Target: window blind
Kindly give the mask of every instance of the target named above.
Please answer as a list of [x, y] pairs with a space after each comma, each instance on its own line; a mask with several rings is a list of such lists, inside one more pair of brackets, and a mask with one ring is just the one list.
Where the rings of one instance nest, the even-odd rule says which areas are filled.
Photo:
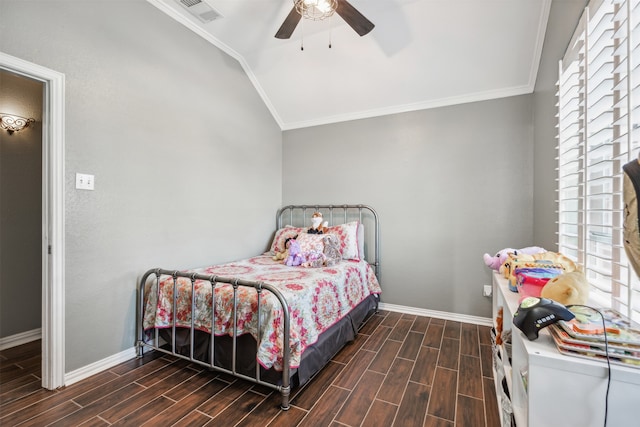
[[591, 298], [602, 306], [611, 307], [640, 322], [640, 281], [629, 265], [624, 249], [623, 238], [623, 165], [639, 156], [640, 140], [640, 0], [592, 0], [584, 11], [565, 54], [559, 65], [558, 102], [558, 249], [581, 266], [592, 287]]

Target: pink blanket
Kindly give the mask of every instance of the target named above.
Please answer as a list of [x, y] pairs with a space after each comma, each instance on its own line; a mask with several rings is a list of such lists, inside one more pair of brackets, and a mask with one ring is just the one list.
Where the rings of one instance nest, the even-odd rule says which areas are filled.
[[[381, 293], [381, 289], [370, 265], [364, 261], [343, 261], [332, 267], [318, 268], [289, 267], [272, 260], [270, 256], [263, 255], [240, 261], [195, 270], [191, 272], [265, 282], [277, 287], [286, 299], [290, 313], [290, 328], [291, 368], [296, 368], [306, 347], [316, 342], [320, 334], [342, 318], [369, 295]], [[266, 368], [282, 369], [282, 352], [283, 334], [282, 309], [276, 297], [269, 291], [262, 291], [260, 306], [261, 330], [257, 330], [257, 294], [254, 288], [238, 287], [238, 335], [249, 333], [259, 342], [257, 361]], [[160, 282], [159, 291], [155, 281], [146, 295], [144, 322], [145, 330], [153, 328], [170, 328], [173, 321], [173, 278], [164, 275]], [[218, 283], [215, 292], [215, 335], [233, 335], [233, 286]], [[211, 284], [207, 281], [195, 281], [195, 307], [194, 328], [202, 331], [211, 332], [212, 305]], [[177, 282], [177, 327], [191, 327], [191, 279], [179, 278]]]

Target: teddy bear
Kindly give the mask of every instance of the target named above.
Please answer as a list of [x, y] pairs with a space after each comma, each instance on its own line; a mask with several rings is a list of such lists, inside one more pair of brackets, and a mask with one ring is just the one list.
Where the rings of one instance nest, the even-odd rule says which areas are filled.
[[301, 250], [300, 244], [294, 239], [290, 239], [288, 243], [288, 255], [284, 263], [288, 266], [297, 266], [301, 265], [307, 261]]
[[290, 237], [285, 240], [284, 244], [285, 250], [281, 252], [275, 251], [275, 253], [272, 258], [275, 261], [281, 261], [283, 262], [288, 258], [289, 254], [289, 246], [288, 244], [290, 240], [297, 238], [297, 236], [293, 237]]
[[519, 249], [507, 248], [500, 250], [494, 257], [486, 253], [483, 256], [484, 261], [487, 266], [492, 269], [498, 271], [501, 265], [505, 262], [507, 258], [510, 253], [530, 255], [546, 252], [546, 250], [540, 247], [534, 246]]
[[584, 304], [587, 302], [589, 293], [589, 284], [583, 272], [576, 270], [577, 271], [563, 273], [552, 279], [550, 279], [542, 289], [541, 293], [541, 297], [550, 299], [566, 306], [574, 304]]
[[314, 212], [312, 216], [312, 227], [307, 230], [307, 234], [323, 234], [327, 232], [328, 228], [328, 222], [323, 220], [323, 216], [321, 212]]
[[282, 252], [278, 252], [276, 251], [272, 258], [275, 261], [283, 261], [288, 257], [289, 253], [288, 249]]

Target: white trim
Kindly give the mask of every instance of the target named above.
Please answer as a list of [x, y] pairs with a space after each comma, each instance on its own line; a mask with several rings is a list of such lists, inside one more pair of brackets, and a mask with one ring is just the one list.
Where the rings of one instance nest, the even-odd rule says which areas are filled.
[[309, 120], [289, 123], [281, 125], [282, 131], [354, 120], [364, 119], [382, 116], [409, 112], [463, 104], [475, 102], [479, 102], [516, 96], [532, 93], [534, 88], [530, 85], [526, 85], [490, 91], [473, 93], [452, 97], [438, 99], [409, 104], [399, 105], [376, 109], [325, 117]]
[[[68, 373], [64, 376], [64, 383], [67, 386], [97, 374], [112, 367], [137, 357], [136, 347], [131, 347], [121, 352], [98, 361]], [[380, 303], [379, 308], [383, 310], [417, 315], [480, 325], [487, 326], [492, 326], [492, 319], [459, 314], [410, 307], [384, 303]]]
[[[0, 68], [43, 82], [45, 85], [43, 109], [43, 178], [42, 191], [43, 195], [42, 244], [42, 386], [47, 389], [54, 389], [64, 385], [65, 348], [65, 329], [64, 325], [65, 307], [64, 289], [65, 273], [65, 215], [64, 211], [65, 191], [64, 182], [65, 166], [65, 136], [64, 131], [65, 109], [65, 75], [49, 69], [0, 52]], [[49, 245], [52, 249], [52, 254], [48, 252]]]
[[126, 361], [130, 360], [136, 357], [136, 347], [132, 347], [121, 352], [98, 361], [90, 364], [66, 374], [64, 379], [66, 387], [67, 386], [85, 379]]
[[462, 314], [445, 312], [405, 306], [383, 303], [381, 302], [378, 307], [382, 310], [403, 313], [449, 320], [486, 326], [493, 326], [492, 319], [483, 317], [466, 315]]
[[241, 66], [278, 125], [282, 131], [285, 126], [280, 116], [245, 59], [244, 57], [227, 45], [200, 27], [199, 24], [193, 21], [179, 11], [171, 7], [159, 0], [147, 0], [147, 2], [154, 6], [204, 39], [238, 61]]
[[33, 330], [23, 332], [2, 338], [0, 338], [0, 350], [3, 350], [21, 345], [41, 339], [42, 335], [41, 327]]
[[537, 78], [539, 67], [541, 61], [545, 38], [548, 21], [550, 14], [552, 0], [542, 0], [543, 2], [542, 8], [543, 8], [539, 21], [534, 54], [534, 58], [532, 61], [532, 67], [530, 71], [529, 84], [532, 88], [532, 91], [535, 90], [535, 85]]
[[183, 14], [181, 10], [175, 9], [160, 0], [148, 0], [146, 1], [238, 61], [278, 125], [282, 131], [315, 126], [369, 118], [461, 104], [474, 102], [478, 102], [533, 93], [543, 48], [547, 22], [550, 14], [551, 0], [543, 0], [543, 11], [540, 17], [533, 60], [527, 85], [480, 92], [415, 103], [398, 105], [384, 108], [361, 111], [294, 122], [284, 122], [243, 56], [221, 41], [203, 29], [200, 24]]

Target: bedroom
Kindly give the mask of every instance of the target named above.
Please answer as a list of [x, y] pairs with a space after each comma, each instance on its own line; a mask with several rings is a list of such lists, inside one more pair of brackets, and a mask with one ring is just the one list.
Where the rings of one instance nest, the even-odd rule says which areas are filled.
[[[535, 92], [531, 94], [286, 131], [282, 131], [238, 63], [144, 1], [73, 3], [73, 7], [61, 7], [55, 2], [3, 2], [0, 6], [0, 51], [66, 74], [65, 186], [72, 189], [76, 171], [96, 174], [96, 192], [66, 191], [65, 205], [65, 373], [70, 373], [130, 349], [134, 340], [135, 281], [150, 266], [188, 267], [235, 259], [265, 250], [273, 232], [273, 213], [287, 203], [368, 203], [381, 214], [383, 303], [453, 314], [471, 319], [490, 317], [490, 300], [481, 296], [481, 287], [492, 280], [478, 254], [508, 246], [555, 246], [554, 187], [555, 107], [553, 75], [584, 1], [553, 1], [546, 37], [554, 42], [544, 48]], [[505, 210], [502, 205], [505, 192], [519, 197]], [[309, 158], [319, 168], [310, 173]]]

